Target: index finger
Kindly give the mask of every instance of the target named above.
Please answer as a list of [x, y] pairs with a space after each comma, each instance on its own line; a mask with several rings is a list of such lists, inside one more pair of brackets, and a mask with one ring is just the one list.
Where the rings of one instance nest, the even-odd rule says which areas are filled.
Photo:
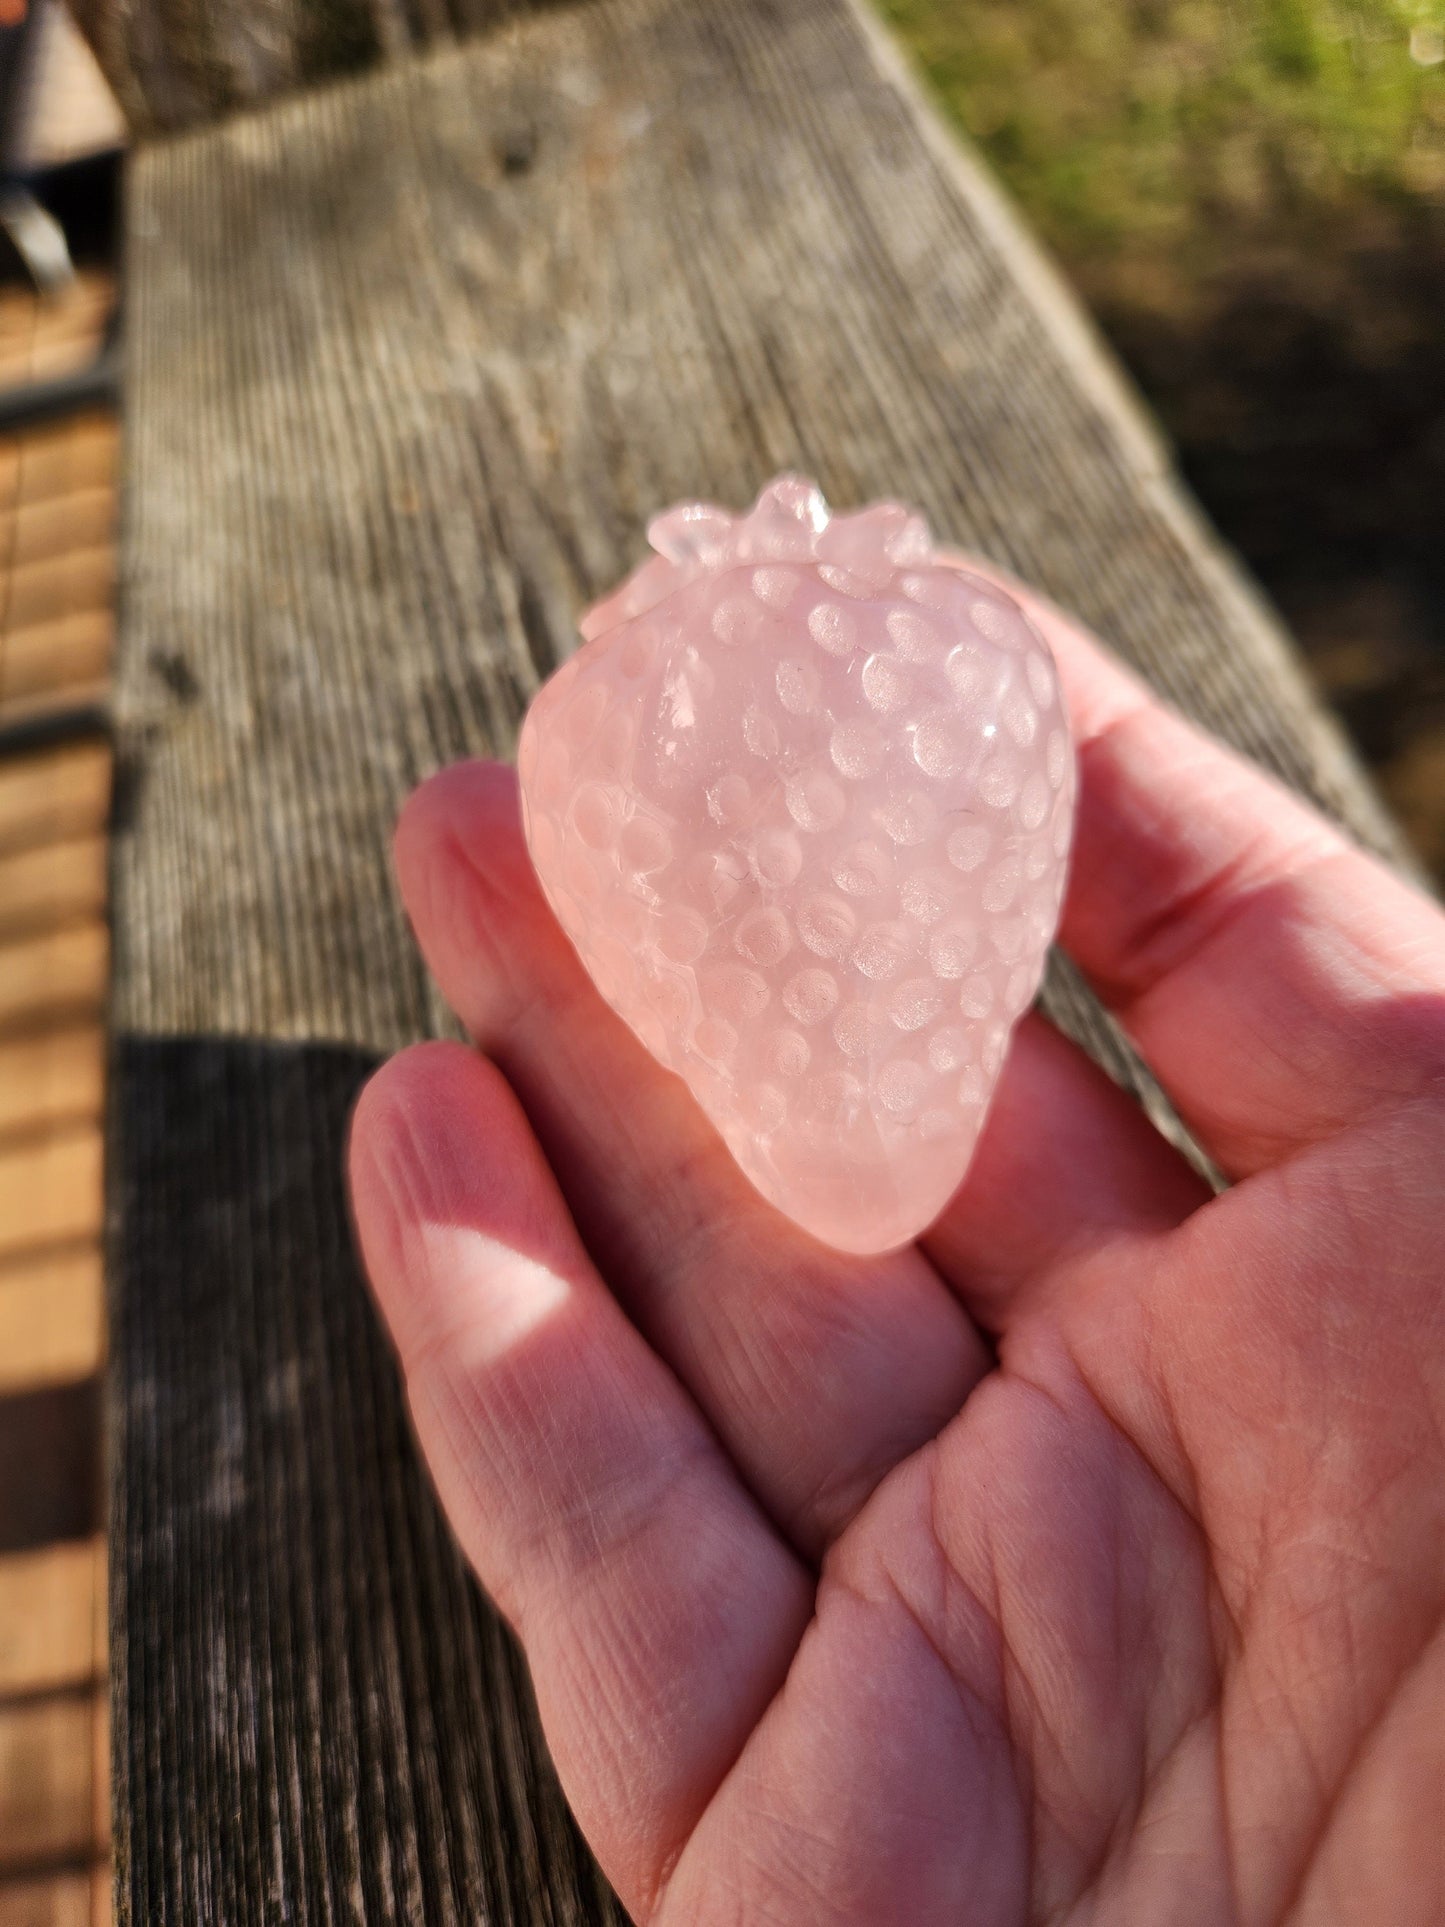
[[1445, 1052], [1445, 921], [1438, 908], [1271, 777], [1170, 710], [1074, 623], [1041, 597], [1010, 584], [1054, 651], [1074, 727], [1080, 776], [1072, 874], [1059, 939], [1131, 1035], [1183, 1116], [1224, 1170], [1242, 1176], [1343, 1128], [1365, 1112], [1408, 1099], [1438, 1075]]

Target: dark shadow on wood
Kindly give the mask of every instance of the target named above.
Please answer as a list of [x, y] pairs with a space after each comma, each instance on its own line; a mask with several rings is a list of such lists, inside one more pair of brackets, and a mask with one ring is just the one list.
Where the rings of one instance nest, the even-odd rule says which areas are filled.
[[63, 1540], [90, 1536], [100, 1525], [99, 1436], [99, 1394], [95, 1382], [90, 1380], [7, 1395], [0, 1399], [0, 1555]]
[[218, 1038], [120, 1039], [113, 1064], [110, 1191], [112, 1583], [117, 1849], [122, 1919], [137, 1923], [261, 1921], [281, 1894], [290, 1921], [587, 1923], [622, 1920], [569, 1818], [538, 1732], [522, 1659], [466, 1573], [414, 1455], [394, 1368], [353, 1257], [341, 1177], [348, 1113], [374, 1058], [361, 1050]]

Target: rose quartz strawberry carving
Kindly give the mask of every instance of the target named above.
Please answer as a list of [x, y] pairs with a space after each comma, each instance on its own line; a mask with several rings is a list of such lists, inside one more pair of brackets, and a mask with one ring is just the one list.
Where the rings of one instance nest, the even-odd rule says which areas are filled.
[[931, 1223], [965, 1174], [1015, 1022], [1034, 996], [1057, 919], [1071, 829], [1075, 765], [1052, 660], [1044, 641], [1007, 594], [940, 557], [921, 518], [892, 503], [834, 517], [811, 482], [785, 475], [740, 519], [708, 504], [682, 504], [651, 523], [653, 557], [582, 620], [583, 647], [541, 689], [525, 718], [518, 754], [527, 841], [546, 896], [603, 995], [666, 1068], [680, 1073], [752, 1182], [772, 1203], [823, 1241], [859, 1253], [903, 1244]]

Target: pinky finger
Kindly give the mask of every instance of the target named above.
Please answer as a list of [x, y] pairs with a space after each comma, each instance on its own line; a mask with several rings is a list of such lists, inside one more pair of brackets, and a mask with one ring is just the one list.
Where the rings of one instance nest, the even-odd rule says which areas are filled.
[[516, 1627], [527, 1653], [549, 1742], [577, 1816], [625, 1901], [642, 1909], [783, 1678], [812, 1607], [812, 1581], [759, 1513], [691, 1403], [597, 1279], [519, 1106], [497, 1069], [460, 1045], [419, 1046], [386, 1065], [363, 1093], [353, 1126], [350, 1171], [358, 1238], [382, 1310], [398, 1348], [418, 1437], [448, 1517], [477, 1573]]

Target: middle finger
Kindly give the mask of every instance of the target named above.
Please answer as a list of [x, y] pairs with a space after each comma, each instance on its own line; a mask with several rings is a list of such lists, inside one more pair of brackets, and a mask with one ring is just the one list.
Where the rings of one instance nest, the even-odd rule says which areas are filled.
[[953, 1294], [918, 1248], [862, 1259], [829, 1251], [759, 1199], [679, 1079], [663, 1071], [597, 993], [541, 896], [523, 843], [514, 773], [503, 766], [472, 762], [443, 771], [411, 798], [398, 829], [395, 854], [402, 891], [422, 948], [448, 1002], [517, 1091], [598, 1267], [640, 1330], [686, 1384], [764, 1506], [800, 1549], [814, 1556], [834, 1537], [885, 1474], [947, 1423], [991, 1362], [988, 1348]]

